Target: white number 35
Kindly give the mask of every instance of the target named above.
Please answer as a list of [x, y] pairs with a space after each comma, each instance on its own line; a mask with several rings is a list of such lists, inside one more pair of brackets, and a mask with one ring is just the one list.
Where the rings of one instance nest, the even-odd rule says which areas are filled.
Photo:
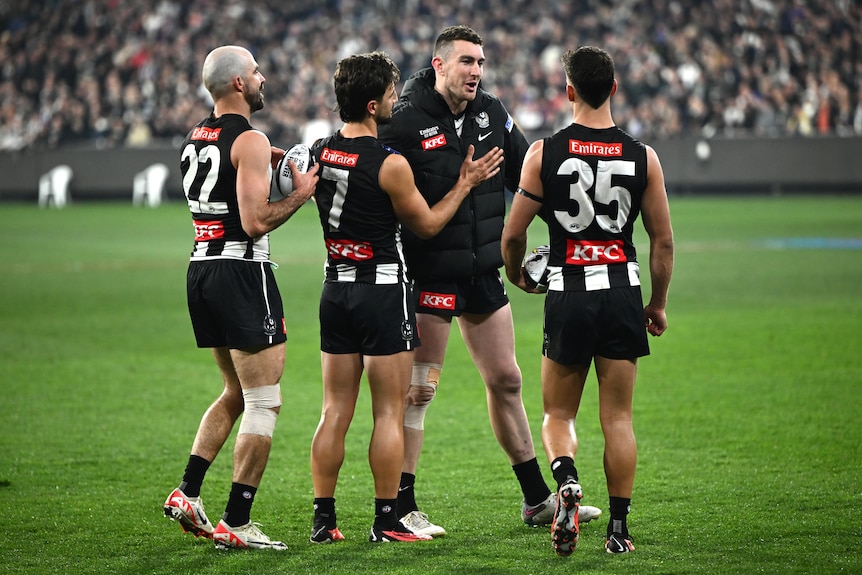
[[[569, 190], [569, 199], [578, 205], [577, 215], [571, 215], [570, 211], [555, 210], [554, 214], [557, 220], [568, 232], [576, 233], [585, 229], [595, 220], [603, 230], [613, 233], [620, 233], [628, 220], [632, 205], [631, 194], [624, 186], [611, 186], [612, 175], [635, 176], [635, 162], [623, 160], [598, 160], [596, 174], [587, 162], [579, 158], [569, 158], [562, 163], [557, 171], [557, 175], [566, 176], [577, 173], [579, 177], [577, 182], [571, 184]], [[610, 206], [617, 203], [616, 217], [604, 214], [596, 216], [594, 203]], [[586, 193], [595, 186], [594, 200]]]

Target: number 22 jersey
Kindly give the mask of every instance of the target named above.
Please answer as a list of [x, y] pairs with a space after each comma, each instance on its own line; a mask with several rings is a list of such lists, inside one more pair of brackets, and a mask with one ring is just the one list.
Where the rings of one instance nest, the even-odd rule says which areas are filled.
[[225, 114], [217, 118], [210, 116], [193, 128], [184, 141], [181, 156], [181, 168], [183, 189], [192, 215], [195, 232], [195, 242], [191, 257], [192, 262], [216, 259], [234, 259], [256, 261], [269, 261], [270, 251], [268, 233], [256, 238], [249, 237], [242, 228], [236, 191], [237, 171], [230, 160], [231, 147], [239, 135], [253, 128], [245, 117], [235, 114]]

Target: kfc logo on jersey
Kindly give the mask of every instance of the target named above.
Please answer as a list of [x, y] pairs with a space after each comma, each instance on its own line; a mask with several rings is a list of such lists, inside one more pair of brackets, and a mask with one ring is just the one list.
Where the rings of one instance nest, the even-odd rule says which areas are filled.
[[367, 260], [373, 257], [373, 249], [371, 245], [366, 242], [358, 242], [351, 240], [343, 239], [341, 240], [327, 239], [326, 244], [329, 256], [333, 259], [349, 259], [355, 261], [362, 261]]
[[586, 142], [578, 140], [569, 140], [569, 153], [573, 154], [591, 156], [614, 157], [622, 156], [622, 143], [618, 142], [613, 143], [599, 142]]
[[421, 142], [423, 150], [427, 151], [447, 145], [445, 134], [440, 134], [426, 139]]
[[222, 221], [208, 221], [194, 220], [193, 223], [195, 231], [195, 242], [209, 241], [223, 238], [225, 234], [224, 225]]
[[345, 167], [354, 167], [358, 164], [359, 154], [350, 154], [339, 151], [335, 151], [327, 148], [324, 148], [321, 153], [321, 161]]
[[456, 296], [453, 294], [441, 294], [422, 291], [420, 294], [420, 306], [432, 308], [436, 309], [453, 310], [455, 309]]
[[572, 265], [587, 265], [608, 264], [626, 262], [627, 259], [623, 248], [624, 244], [622, 240], [602, 241], [579, 241], [567, 239], [566, 259], [566, 263]]
[[218, 140], [221, 128], [196, 127], [193, 131], [190, 140], [214, 141]]

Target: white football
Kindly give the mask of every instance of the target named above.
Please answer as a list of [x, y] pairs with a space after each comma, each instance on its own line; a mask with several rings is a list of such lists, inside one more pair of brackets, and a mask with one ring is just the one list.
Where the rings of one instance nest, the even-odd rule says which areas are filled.
[[524, 259], [523, 266], [525, 282], [529, 287], [543, 292], [548, 290], [548, 263], [550, 250], [548, 245], [542, 245], [533, 249]]
[[313, 159], [310, 150], [308, 146], [300, 143], [293, 146], [287, 150], [279, 161], [273, 173], [270, 200], [277, 200], [292, 194], [294, 190], [292, 174], [287, 160], [292, 160], [296, 165], [297, 170], [301, 173], [306, 173], [313, 164]]

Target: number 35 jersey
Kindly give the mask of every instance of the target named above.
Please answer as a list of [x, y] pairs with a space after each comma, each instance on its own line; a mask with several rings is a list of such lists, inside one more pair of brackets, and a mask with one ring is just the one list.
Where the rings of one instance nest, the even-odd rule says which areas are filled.
[[647, 180], [647, 158], [645, 145], [617, 127], [594, 130], [574, 123], [544, 140], [541, 175], [544, 194], [543, 215], [548, 223], [550, 242], [549, 275], [549, 291], [590, 291], [640, 285], [638, 264], [632, 236], [634, 224], [640, 213], [641, 203]]
[[195, 242], [191, 257], [192, 262], [215, 259], [235, 259], [255, 261], [269, 261], [269, 234], [254, 238], [249, 237], [242, 228], [236, 191], [237, 171], [231, 161], [231, 147], [240, 134], [253, 129], [245, 117], [234, 114], [225, 114], [217, 118], [210, 116], [194, 127], [183, 142], [181, 157], [182, 186], [192, 215], [195, 233]]

